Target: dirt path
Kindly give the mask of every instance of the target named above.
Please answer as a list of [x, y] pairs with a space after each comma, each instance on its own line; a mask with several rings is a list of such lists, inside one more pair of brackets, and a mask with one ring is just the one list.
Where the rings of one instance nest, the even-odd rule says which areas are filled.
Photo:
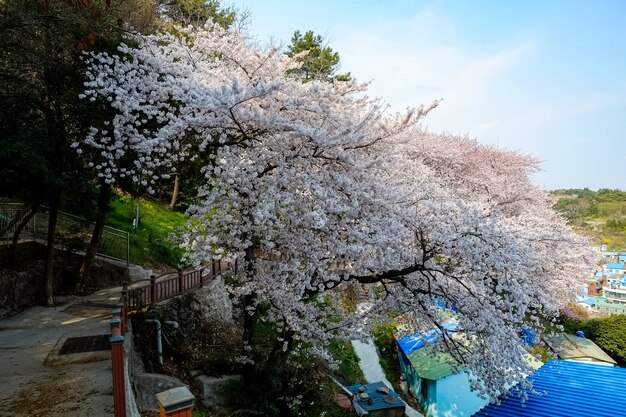
[[66, 297], [62, 306], [52, 308], [34, 307], [8, 319], [0, 320], [0, 405], [0, 416], [61, 417], [78, 416], [111, 417], [113, 413], [110, 350], [103, 350], [81, 353], [59, 354], [62, 347], [68, 338], [74, 338], [109, 334], [109, 323], [112, 305], [119, 300], [120, 288], [111, 288], [83, 297]]

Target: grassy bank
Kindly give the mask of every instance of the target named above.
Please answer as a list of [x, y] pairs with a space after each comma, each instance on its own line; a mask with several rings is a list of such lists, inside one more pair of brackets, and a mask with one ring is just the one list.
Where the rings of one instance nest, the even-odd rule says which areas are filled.
[[183, 214], [172, 210], [165, 204], [144, 199], [139, 199], [139, 222], [137, 228], [132, 225], [137, 213], [137, 200], [133, 200], [129, 195], [118, 195], [111, 203], [111, 209], [107, 216], [106, 225], [130, 232], [130, 256], [131, 262], [147, 266], [152, 266], [164, 264], [174, 268], [179, 265], [183, 251], [168, 239], [169, 235], [176, 232], [179, 228], [185, 224], [185, 218]]

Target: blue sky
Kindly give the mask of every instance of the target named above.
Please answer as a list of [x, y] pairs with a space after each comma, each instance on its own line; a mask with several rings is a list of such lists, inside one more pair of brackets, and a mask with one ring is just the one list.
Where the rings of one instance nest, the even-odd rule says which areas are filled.
[[626, 0], [555, 1], [405, 0], [367, 1], [346, 0], [301, 2], [281, 0], [235, 0], [235, 6], [252, 12], [248, 32], [262, 42], [270, 41], [288, 43], [295, 30], [312, 30], [322, 35], [342, 57], [342, 71], [349, 71], [360, 81], [372, 80], [371, 95], [381, 97], [395, 110], [443, 99], [441, 104], [423, 123], [431, 131], [468, 135], [486, 143], [531, 154], [543, 161], [543, 171], [535, 176], [536, 182], [547, 189], [564, 188], [626, 188], [626, 23]]

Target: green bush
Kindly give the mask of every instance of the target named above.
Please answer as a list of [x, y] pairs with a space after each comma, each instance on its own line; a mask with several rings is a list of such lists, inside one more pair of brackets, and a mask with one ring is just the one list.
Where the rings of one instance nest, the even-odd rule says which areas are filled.
[[399, 379], [400, 374], [399, 365], [397, 359], [397, 345], [395, 335], [396, 323], [389, 322], [382, 325], [377, 326], [372, 329], [372, 334], [374, 338], [374, 342], [379, 352], [379, 362], [384, 372], [386, 377], [393, 385], [393, 389], [397, 392], [401, 392], [401, 388], [397, 382]]
[[583, 323], [582, 328], [586, 336], [593, 341], [623, 366], [626, 366], [626, 315], [614, 315], [607, 318], [595, 319]]
[[339, 371], [348, 381], [348, 383], [352, 385], [365, 382], [364, 375], [359, 365], [360, 360], [356, 354], [352, 345], [350, 342], [340, 341], [332, 341], [329, 346], [329, 350], [332, 355], [339, 363]]

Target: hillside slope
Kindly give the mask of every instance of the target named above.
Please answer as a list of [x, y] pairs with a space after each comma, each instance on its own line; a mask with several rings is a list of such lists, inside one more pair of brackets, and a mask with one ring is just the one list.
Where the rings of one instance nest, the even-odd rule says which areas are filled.
[[584, 189], [576, 189], [556, 190], [551, 193], [555, 199], [554, 208], [565, 216], [577, 231], [584, 235], [590, 237], [593, 244], [606, 244], [609, 250], [626, 250], [626, 192], [620, 190], [602, 189], [595, 191]]

